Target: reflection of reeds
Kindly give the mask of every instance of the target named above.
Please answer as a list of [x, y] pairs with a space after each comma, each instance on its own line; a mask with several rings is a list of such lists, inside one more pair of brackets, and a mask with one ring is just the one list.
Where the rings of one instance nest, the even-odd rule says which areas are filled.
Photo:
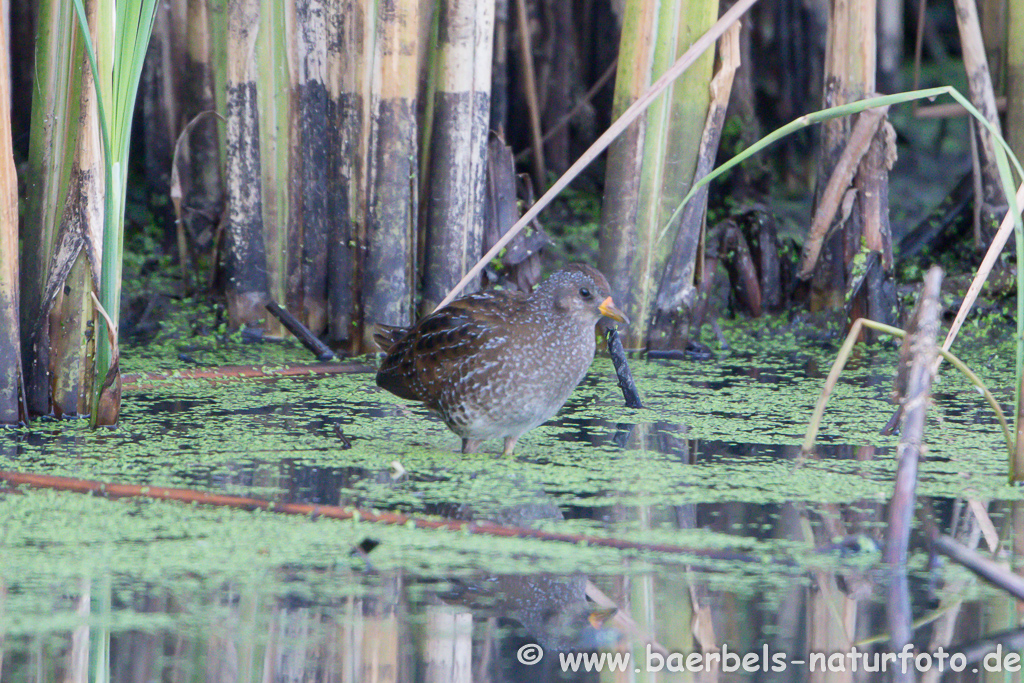
[[469, 610], [437, 606], [428, 606], [426, 610], [426, 623], [424, 629], [423, 655], [425, 666], [425, 682], [430, 683], [470, 683], [473, 679], [472, 675], [473, 617]]

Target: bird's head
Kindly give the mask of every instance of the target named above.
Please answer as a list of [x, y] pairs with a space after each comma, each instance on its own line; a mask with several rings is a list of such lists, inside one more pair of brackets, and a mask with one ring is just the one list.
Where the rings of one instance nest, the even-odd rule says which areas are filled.
[[562, 314], [567, 315], [582, 325], [595, 325], [603, 316], [619, 322], [630, 324], [627, 316], [615, 306], [607, 279], [595, 268], [581, 264], [573, 264], [554, 273], [550, 278], [540, 285], [534, 295], [549, 299], [555, 310]]

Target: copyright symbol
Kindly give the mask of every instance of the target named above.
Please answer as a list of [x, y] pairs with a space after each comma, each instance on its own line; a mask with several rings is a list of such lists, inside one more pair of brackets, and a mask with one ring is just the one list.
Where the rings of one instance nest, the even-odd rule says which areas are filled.
[[544, 652], [540, 645], [528, 643], [520, 647], [517, 653], [517, 658], [520, 663], [529, 666], [537, 664], [543, 658]]

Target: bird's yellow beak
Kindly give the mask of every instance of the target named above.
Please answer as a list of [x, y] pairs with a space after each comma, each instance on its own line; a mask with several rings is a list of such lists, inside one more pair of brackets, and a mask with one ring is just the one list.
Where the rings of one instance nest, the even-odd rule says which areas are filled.
[[616, 307], [611, 297], [609, 296], [599, 305], [599, 311], [605, 316], [628, 325], [630, 321], [626, 315]]

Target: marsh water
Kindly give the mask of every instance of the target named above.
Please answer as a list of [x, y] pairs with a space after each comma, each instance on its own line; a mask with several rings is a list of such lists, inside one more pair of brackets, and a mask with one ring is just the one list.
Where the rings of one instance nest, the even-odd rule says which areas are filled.
[[[418, 517], [481, 520], [566, 534], [627, 540], [630, 548], [449, 531], [140, 498], [117, 499], [27, 487], [0, 490], [0, 681], [454, 681], [639, 680], [860, 681], [890, 678], [850, 652], [880, 654], [889, 651], [886, 610], [891, 579], [881, 560], [887, 502], [892, 494], [897, 437], [878, 435], [888, 418], [896, 352], [890, 342], [858, 350], [828, 406], [816, 454], [800, 455], [808, 419], [839, 345], [833, 337], [800, 337], [781, 320], [755, 329], [725, 328], [728, 350], [711, 340], [711, 360], [631, 361], [645, 409], [624, 409], [610, 361], [601, 357], [557, 418], [523, 437], [514, 457], [503, 457], [497, 441], [472, 456], [457, 453], [458, 439], [427, 413], [375, 388], [372, 373], [266, 380], [170, 380], [126, 389], [120, 427], [92, 432], [83, 421], [36, 421], [28, 428], [0, 432], [0, 470], [402, 513]], [[929, 524], [987, 552], [990, 542], [1008, 548], [1010, 519], [1022, 491], [1007, 484], [1005, 443], [988, 406], [963, 378], [944, 368], [930, 408], [908, 578], [916, 651], [950, 650], [1017, 625], [1017, 602], [947, 560], [928, 555], [924, 529]], [[305, 361], [298, 345], [250, 345], [221, 341], [195, 347], [127, 347], [124, 371], [238, 363], [270, 365]], [[972, 340], [966, 358], [1006, 407], [1012, 404], [1010, 335]], [[580, 654], [630, 654], [620, 671], [587, 672]], [[976, 657], [944, 680], [1005, 680]], [[940, 680], [934, 668], [918, 680]], [[719, 659], [686, 659], [716, 652]]]

